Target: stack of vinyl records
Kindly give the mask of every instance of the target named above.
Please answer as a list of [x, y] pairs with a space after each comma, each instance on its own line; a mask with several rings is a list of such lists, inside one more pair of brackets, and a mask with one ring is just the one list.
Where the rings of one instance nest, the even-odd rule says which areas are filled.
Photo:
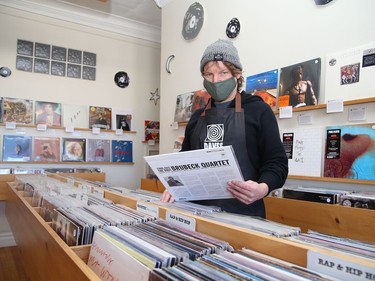
[[221, 222], [225, 223], [229, 225], [236, 226], [255, 231], [265, 234], [277, 237], [285, 237], [298, 235], [301, 231], [299, 227], [294, 227], [275, 222], [258, 217], [252, 217], [250, 216], [223, 212], [221, 213], [202, 214], [201, 216], [212, 220]]
[[341, 196], [348, 193], [348, 191], [340, 190], [327, 190], [322, 188], [318, 188], [298, 186], [284, 186], [282, 189], [282, 196], [285, 198], [301, 200], [316, 202], [320, 203], [333, 204], [338, 204]]
[[315, 231], [310, 230], [306, 233], [302, 233], [299, 235], [294, 237], [284, 238], [286, 239], [301, 243], [307, 244], [319, 247], [326, 249], [342, 252], [346, 254], [350, 254], [371, 259], [375, 259], [375, 243], [364, 242], [347, 238], [337, 237], [337, 236], [320, 233]]
[[375, 210], [375, 192], [352, 192], [354, 193], [346, 194], [342, 195], [339, 201], [339, 204], [345, 206], [359, 208], [363, 208], [368, 209]]
[[332, 280], [336, 280], [331, 277], [326, 276], [313, 271], [260, 253], [247, 249], [242, 249], [237, 252], [229, 252], [225, 251], [215, 254], [204, 256], [195, 261], [185, 261], [175, 266], [157, 269], [152, 270], [149, 281], [182, 280], [205, 280], [210, 281], [223, 280], [227, 281], [242, 280], [268, 280], [272, 281], [281, 280], [313, 280], [317, 281]]

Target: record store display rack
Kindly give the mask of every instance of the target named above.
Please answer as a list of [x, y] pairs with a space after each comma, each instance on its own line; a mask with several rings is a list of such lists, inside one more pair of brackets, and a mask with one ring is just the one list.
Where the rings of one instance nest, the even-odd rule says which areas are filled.
[[[14, 188], [15, 175], [0, 175], [0, 200], [6, 200], [6, 214], [19, 250], [25, 271], [30, 279], [39, 281], [48, 280], [101, 280], [87, 265], [91, 245], [75, 246], [68, 246], [51, 227], [51, 223], [44, 220], [40, 214], [40, 208], [31, 206], [31, 198]], [[295, 264], [300, 266], [307, 267], [308, 253], [312, 251], [323, 255], [327, 255], [340, 260], [354, 263], [366, 267], [375, 268], [375, 261], [367, 259], [334, 252], [321, 248], [301, 244], [219, 222], [184, 212], [174, 210], [172, 211], [183, 216], [187, 216], [196, 221], [196, 231], [227, 241], [235, 250], [245, 247]], [[356, 232], [368, 232], [368, 237], [373, 236], [374, 222], [374, 211], [368, 210], [347, 208], [348, 212], [353, 212], [350, 218], [354, 221], [364, 220], [370, 224]], [[137, 201], [124, 195], [106, 190], [103, 190], [104, 197], [117, 204], [121, 204], [136, 210]], [[77, 177], [82, 176], [91, 181], [105, 181], [105, 174], [76, 174]], [[69, 180], [73, 184], [77, 186], [83, 183], [83, 180], [69, 179], [61, 175], [51, 174], [50, 176], [65, 182]], [[158, 217], [164, 220], [169, 209], [165, 207], [154, 205], [158, 210]], [[332, 209], [324, 212], [331, 212], [327, 217], [334, 218], [338, 211]], [[314, 210], [309, 205], [308, 210]], [[318, 216], [323, 214], [318, 212]], [[326, 223], [322, 220], [321, 224]], [[302, 202], [305, 204], [310, 202]]]

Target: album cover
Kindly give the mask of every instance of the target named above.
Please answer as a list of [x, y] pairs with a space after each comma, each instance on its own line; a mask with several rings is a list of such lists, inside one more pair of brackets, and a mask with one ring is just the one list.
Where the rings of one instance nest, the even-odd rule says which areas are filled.
[[111, 151], [110, 148], [110, 140], [94, 139], [88, 139], [87, 142], [87, 161], [90, 162], [110, 162]]
[[35, 124], [45, 124], [51, 126], [61, 126], [62, 124], [61, 104], [59, 103], [50, 102], [42, 101], [35, 101]]
[[60, 212], [54, 208], [53, 212], [52, 223], [52, 227], [61, 238], [66, 242], [68, 246], [75, 246], [79, 245], [79, 237], [81, 233], [82, 229], [80, 226], [75, 223], [70, 219]]
[[132, 141], [120, 140], [112, 140], [112, 162], [133, 162], [132, 145]]
[[32, 152], [32, 138], [33, 137], [29, 136], [4, 135], [3, 138], [3, 161], [23, 161], [21, 162], [29, 161], [31, 160]]
[[326, 128], [326, 143], [324, 165], [324, 177], [359, 179], [362, 180], [375, 180], [375, 131], [373, 128], [375, 124], [360, 124], [357, 125], [330, 126]]
[[192, 114], [198, 109], [203, 108], [206, 106], [211, 96], [209, 94], [206, 89], [201, 89], [194, 92], [192, 106]]
[[112, 115], [113, 120], [112, 121], [112, 125], [114, 130], [118, 129], [122, 129], [124, 131], [131, 131], [132, 129], [132, 115], [130, 114], [113, 112], [113, 117]]
[[60, 160], [60, 138], [56, 137], [44, 137], [36, 136], [34, 137], [33, 148], [33, 161], [52, 162], [59, 162]]
[[304, 106], [311, 106], [319, 104], [320, 91], [321, 61], [320, 57], [315, 59], [284, 67], [280, 69], [280, 74], [278, 102], [278, 108], [285, 106], [299, 107]]
[[355, 192], [350, 194], [346, 194], [341, 197], [339, 201], [339, 204], [345, 206], [358, 208], [362, 208], [375, 210], [375, 192]]
[[94, 106], [90, 106], [89, 109], [89, 128], [93, 128], [95, 127], [103, 129], [111, 129], [112, 109], [110, 108]]
[[63, 138], [62, 141], [62, 161], [66, 161], [68, 162], [72, 161], [83, 162], [86, 160], [86, 139], [78, 138]]
[[276, 101], [278, 85], [278, 69], [269, 71], [249, 76], [246, 79], [246, 91], [248, 94], [260, 96], [273, 110], [276, 109]]
[[190, 120], [192, 113], [192, 109], [194, 92], [188, 92], [190, 93], [186, 93], [178, 95], [176, 99], [176, 103], [174, 119], [175, 122], [186, 122]]
[[14, 122], [20, 124], [32, 124], [33, 122], [33, 101], [31, 100], [16, 98], [11, 98], [3, 97], [2, 103], [3, 117], [3, 121], [4, 123], [9, 122]]
[[284, 188], [283, 191], [283, 196], [284, 198], [301, 200], [328, 204], [338, 204], [339, 194], [330, 193], [326, 193], [323, 191], [320, 192], [316, 191], [316, 192], [305, 190], [307, 191], [301, 190], [296, 190]]
[[159, 141], [160, 121], [155, 121], [145, 120], [145, 141], [153, 140], [155, 141]]
[[65, 127], [82, 128], [89, 128], [89, 108], [86, 106], [77, 105], [69, 104], [64, 104], [63, 107], [63, 124]]

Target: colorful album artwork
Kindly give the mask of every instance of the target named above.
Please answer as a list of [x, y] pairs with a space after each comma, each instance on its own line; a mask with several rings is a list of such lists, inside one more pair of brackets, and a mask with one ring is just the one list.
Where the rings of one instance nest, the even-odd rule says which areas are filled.
[[93, 127], [104, 129], [111, 129], [112, 109], [110, 108], [94, 106], [90, 106], [89, 109], [89, 128], [95, 128]]
[[375, 84], [373, 81], [375, 76], [375, 40], [366, 44], [353, 47], [354, 48], [344, 49], [333, 53], [327, 54], [325, 61], [325, 104], [330, 100], [339, 99], [346, 101], [356, 99], [369, 98], [374, 96]]
[[260, 96], [273, 110], [276, 109], [276, 104], [278, 84], [278, 69], [269, 71], [249, 76], [246, 79], [246, 91], [248, 94]]
[[326, 144], [324, 164], [324, 177], [347, 178], [365, 180], [375, 180], [375, 133], [374, 124], [364, 124], [362, 125], [330, 126], [326, 128]]
[[33, 122], [33, 101], [31, 100], [16, 98], [10, 98], [4, 97], [3, 99], [3, 103], [2, 107], [3, 111], [3, 121], [4, 123], [9, 122], [14, 122], [20, 124], [32, 124]]
[[278, 102], [278, 107], [290, 106], [294, 107], [311, 106], [319, 104], [320, 90], [321, 62], [321, 58], [316, 58], [311, 60], [281, 68], [280, 73]]
[[63, 138], [62, 141], [62, 161], [70, 162], [71, 161], [84, 162], [86, 159], [86, 139], [78, 138]]
[[153, 140], [155, 141], [159, 141], [160, 127], [160, 123], [159, 121], [155, 121], [145, 120], [145, 141]]
[[112, 140], [112, 162], [126, 162], [130, 163], [133, 162], [133, 156], [132, 149], [133, 145], [132, 141], [120, 140]]
[[80, 128], [89, 128], [89, 108], [86, 106], [68, 104], [64, 104], [63, 107], [63, 124], [65, 127]]
[[208, 102], [210, 98], [210, 96], [206, 89], [201, 89], [194, 92], [192, 107], [192, 115], [197, 109], [204, 108]]
[[176, 103], [174, 121], [177, 122], [186, 122], [190, 120], [192, 113], [192, 109], [194, 92], [189, 92], [187, 93], [181, 94], [177, 96]]
[[110, 148], [110, 140], [94, 139], [88, 139], [87, 142], [87, 161], [90, 162], [110, 162], [111, 151]]
[[32, 151], [32, 138], [33, 137], [29, 136], [4, 135], [3, 138], [3, 152], [2, 157], [3, 155], [3, 161], [20, 161], [22, 162], [31, 161]]
[[60, 160], [60, 138], [56, 137], [44, 137], [36, 136], [35, 138], [34, 136], [33, 149], [33, 161], [50, 162], [59, 162]]
[[35, 101], [35, 124], [45, 124], [51, 126], [61, 126], [62, 124], [61, 104], [59, 103], [40, 101]]

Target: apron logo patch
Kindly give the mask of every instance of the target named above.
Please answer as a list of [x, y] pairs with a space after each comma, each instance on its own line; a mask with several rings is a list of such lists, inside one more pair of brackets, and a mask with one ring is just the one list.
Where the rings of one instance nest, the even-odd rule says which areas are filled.
[[224, 136], [224, 124], [210, 124], [212, 125], [207, 125], [207, 135], [205, 141], [206, 142], [223, 142]]

